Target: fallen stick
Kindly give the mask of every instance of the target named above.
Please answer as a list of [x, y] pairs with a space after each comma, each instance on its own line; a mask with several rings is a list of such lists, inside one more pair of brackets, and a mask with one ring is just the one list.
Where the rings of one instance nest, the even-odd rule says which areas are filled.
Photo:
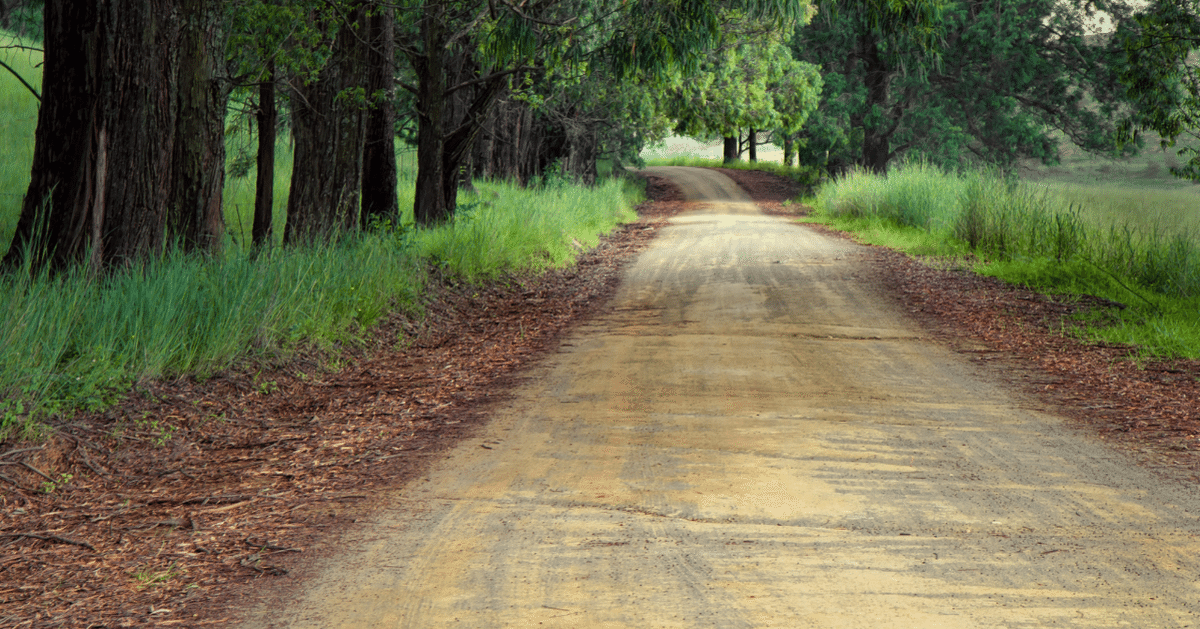
[[96, 549], [92, 544], [55, 535], [35, 533], [3, 533], [0, 537], [21, 538], [30, 538], [45, 541], [54, 542], [85, 547], [96, 553]]

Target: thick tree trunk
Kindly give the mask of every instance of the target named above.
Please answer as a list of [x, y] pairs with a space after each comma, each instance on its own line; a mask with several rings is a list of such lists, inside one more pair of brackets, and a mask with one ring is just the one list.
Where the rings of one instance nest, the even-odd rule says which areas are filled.
[[224, 229], [222, 206], [225, 168], [225, 143], [224, 128], [228, 97], [227, 84], [218, 79], [216, 72], [225, 55], [225, 43], [218, 22], [221, 18], [221, 5], [215, 0], [180, 0], [182, 20], [180, 27], [178, 67], [177, 130], [173, 163], [171, 210], [168, 216], [168, 234], [187, 251], [211, 251], [221, 246]]
[[267, 63], [267, 74], [259, 88], [259, 106], [257, 117], [259, 131], [257, 152], [254, 220], [252, 230], [252, 241], [254, 249], [259, 249], [270, 244], [273, 231], [275, 160], [278, 118], [275, 96], [275, 65], [273, 60]]
[[394, 8], [380, 8], [369, 17], [368, 41], [369, 45], [366, 94], [371, 98], [380, 95], [368, 111], [363, 161], [362, 226], [367, 227], [373, 219], [397, 219], [399, 212], [397, 194], [397, 170], [395, 154], [395, 71]]
[[502, 76], [479, 77], [479, 69], [467, 52], [459, 52], [452, 59], [446, 45], [447, 34], [440, 20], [444, 7], [436, 3], [427, 3], [422, 27], [425, 53], [411, 60], [417, 77], [418, 151], [418, 169], [414, 205], [414, 216], [418, 225], [435, 225], [453, 217], [456, 206], [458, 190], [464, 176], [469, 175], [464, 168], [472, 147], [506, 80]]
[[566, 125], [567, 145], [567, 161], [565, 170], [574, 180], [585, 185], [594, 185], [596, 178], [596, 142], [594, 134], [584, 124], [572, 121], [568, 121]]
[[723, 161], [727, 163], [739, 161], [740, 156], [739, 145], [739, 137], [736, 133], [735, 135], [724, 137], [723, 154]]
[[178, 46], [173, 18], [181, 10], [173, 0], [115, 0], [109, 1], [47, 0], [45, 7], [45, 56], [43, 96], [37, 129], [31, 180], [11, 247], [3, 262], [8, 266], [19, 264], [27, 251], [36, 267], [47, 263], [58, 269], [87, 259], [94, 268], [128, 264], [162, 249], [172, 186], [176, 104], [175, 60]]
[[339, 233], [356, 229], [360, 220], [366, 111], [363, 103], [339, 97], [345, 90], [364, 86], [366, 75], [367, 46], [361, 34], [365, 29], [365, 9], [359, 4], [339, 30], [330, 58], [320, 72], [317, 80], [299, 88], [293, 112], [295, 151], [285, 237], [287, 243], [323, 242]]
[[418, 126], [417, 174], [414, 203], [414, 219], [419, 226], [430, 226], [444, 222], [452, 216], [454, 208], [446, 204], [448, 195], [444, 189], [446, 178], [443, 173], [443, 162], [445, 150], [446, 74], [444, 51], [447, 37], [443, 18], [444, 8], [440, 3], [427, 2], [421, 25], [425, 54], [413, 59], [413, 68], [417, 76], [417, 104]]
[[748, 139], [749, 161], [753, 163], [757, 162], [757, 136], [756, 129], [750, 126], [748, 134]]
[[[879, 51], [875, 40], [870, 37], [864, 37], [860, 44], [864, 50], [863, 59], [865, 66], [864, 82], [867, 89], [866, 110], [871, 111], [884, 111], [888, 110], [891, 74]], [[863, 125], [862, 155], [860, 165], [875, 173], [885, 173], [890, 157], [890, 133], [884, 129], [888, 123], [875, 117], [868, 117]]]

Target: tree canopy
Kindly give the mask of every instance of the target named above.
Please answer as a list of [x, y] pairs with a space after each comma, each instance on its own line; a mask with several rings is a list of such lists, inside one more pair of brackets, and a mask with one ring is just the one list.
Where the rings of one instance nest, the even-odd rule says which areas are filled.
[[[1200, 0], [1155, 0], [1131, 20], [1123, 21], [1115, 39], [1127, 55], [1127, 64], [1120, 73], [1138, 107], [1136, 114], [1127, 119], [1124, 128], [1124, 139], [1132, 140], [1135, 131], [1149, 129], [1159, 134], [1164, 148], [1175, 146], [1180, 137], [1200, 138], [1200, 67], [1195, 54], [1200, 47]], [[1177, 152], [1191, 157], [1183, 166], [1170, 168], [1174, 175], [1200, 182], [1200, 154], [1195, 147], [1183, 146]]]
[[897, 156], [918, 153], [941, 163], [958, 164], [966, 160], [1011, 166], [1019, 158], [1057, 159], [1056, 131], [1082, 147], [1097, 154], [1114, 151], [1115, 120], [1127, 104], [1113, 68], [1119, 56], [1112, 43], [1088, 35], [1089, 24], [1101, 7], [1119, 17], [1125, 14], [1124, 5], [1083, 0], [1021, 0], [1000, 3], [978, 0], [914, 2], [908, 10], [872, 0], [826, 0], [815, 23], [798, 32], [792, 45], [798, 57], [821, 65], [827, 85], [816, 121], [803, 137], [809, 159], [824, 160], [837, 169], [852, 163], [881, 172]]

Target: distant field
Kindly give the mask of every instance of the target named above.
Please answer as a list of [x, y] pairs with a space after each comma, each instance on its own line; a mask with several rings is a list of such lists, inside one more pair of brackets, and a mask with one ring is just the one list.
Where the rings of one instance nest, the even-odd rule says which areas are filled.
[[[645, 148], [640, 155], [643, 160], [685, 158], [710, 159], [721, 160], [723, 156], [723, 141], [719, 139], [710, 141], [701, 141], [688, 137], [672, 136], [659, 143]], [[757, 152], [758, 161], [783, 163], [783, 149], [773, 144], [760, 145]], [[742, 159], [746, 159], [745, 153]]]
[[1072, 146], [1064, 146], [1062, 163], [1054, 166], [1044, 166], [1039, 163], [1025, 162], [1020, 169], [1022, 179], [1079, 206], [1084, 217], [1097, 225], [1128, 223], [1144, 229], [1155, 230], [1186, 231], [1200, 238], [1200, 186], [1172, 176], [1169, 169], [1180, 164], [1184, 159], [1176, 155], [1177, 148], [1160, 149], [1158, 136], [1150, 134], [1141, 154], [1131, 158], [1116, 160], [1090, 155]]
[[[0, 252], [6, 251], [19, 216], [22, 200], [29, 181], [38, 111], [38, 100], [7, 70], [0, 67], [0, 150]], [[25, 50], [2, 47], [28, 43], [17, 39], [12, 35], [0, 30], [0, 60], [18, 72], [37, 89], [41, 89], [40, 53]]]

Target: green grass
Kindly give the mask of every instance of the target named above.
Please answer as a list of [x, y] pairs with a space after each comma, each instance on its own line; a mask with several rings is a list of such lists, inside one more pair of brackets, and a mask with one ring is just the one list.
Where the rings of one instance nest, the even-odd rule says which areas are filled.
[[[24, 194], [29, 184], [38, 111], [38, 101], [21, 82], [7, 70], [0, 66], [0, 145], [3, 151], [0, 161], [0, 251], [6, 250], [14, 232]], [[40, 92], [41, 87], [40, 52], [2, 47], [16, 45], [37, 45], [20, 39], [0, 30], [0, 59], [19, 73]]]
[[[477, 182], [475, 194], [461, 198], [458, 213], [452, 223], [438, 229], [418, 231], [413, 240], [420, 250], [454, 272], [469, 279], [491, 278], [511, 271], [536, 271], [565, 264], [581, 251], [596, 245], [600, 235], [608, 232], [613, 226], [636, 218], [626, 194], [635, 194], [622, 179], [608, 179], [592, 189], [560, 184], [551, 184], [539, 189], [525, 189], [513, 184]], [[405, 221], [411, 222], [411, 203], [408, 203]]]
[[1138, 220], [1120, 220], [1119, 212], [1084, 203], [1035, 185], [984, 172], [947, 173], [927, 164], [918, 162], [899, 165], [886, 177], [858, 171], [823, 186], [813, 201], [816, 211], [812, 219], [858, 234], [864, 240], [921, 255], [957, 257], [981, 273], [1050, 293], [1098, 295], [1130, 306], [1124, 310], [1099, 314], [1080, 322], [1080, 334], [1087, 338], [1134, 345], [1145, 356], [1200, 358], [1200, 243], [1186, 212], [1148, 225]]
[[0, 435], [36, 430], [39, 418], [80, 408], [102, 408], [139, 380], [187, 376], [203, 378], [247, 360], [281, 360], [300, 348], [315, 346], [327, 349], [357, 342], [375, 322], [391, 310], [415, 311], [431, 264], [472, 282], [570, 264], [574, 256], [622, 221], [634, 219], [629, 192], [621, 181], [610, 180], [593, 189], [568, 186], [533, 191], [503, 184], [478, 184], [479, 196], [463, 201], [463, 213], [447, 225], [422, 231], [406, 226], [349, 236], [325, 246], [274, 250], [265, 258], [253, 259], [237, 246], [215, 259], [173, 253], [98, 281], [81, 270], [54, 276], [23, 271], [0, 279], [0, 315], [7, 323], [0, 335]]
[[[107, 406], [140, 381], [188, 376], [202, 379], [241, 363], [286, 361], [295, 351], [314, 347], [331, 351], [363, 340], [371, 327], [390, 311], [418, 312], [431, 267], [468, 281], [487, 281], [564, 265], [620, 222], [637, 218], [631, 209], [638, 192], [618, 179], [589, 189], [551, 180], [536, 189], [478, 182], [476, 194], [461, 197], [458, 218], [435, 229], [414, 229], [412, 222], [416, 154], [398, 145], [400, 224], [339, 238], [326, 245], [302, 248], [277, 248], [255, 259], [246, 252], [252, 224], [255, 179], [252, 168], [243, 175], [254, 137], [232, 117], [227, 141], [230, 166], [224, 193], [228, 244], [215, 259], [171, 252], [140, 266], [97, 278], [79, 269], [52, 276], [25, 268], [0, 280], [0, 437], [38, 434], [46, 417]], [[0, 73], [0, 155], [0, 244], [8, 247], [28, 182], [37, 112], [36, 100], [13, 77]], [[276, 156], [274, 233], [278, 244], [284, 232], [291, 165], [290, 142], [281, 137]], [[38, 54], [0, 50], [5, 62], [37, 78]]]

